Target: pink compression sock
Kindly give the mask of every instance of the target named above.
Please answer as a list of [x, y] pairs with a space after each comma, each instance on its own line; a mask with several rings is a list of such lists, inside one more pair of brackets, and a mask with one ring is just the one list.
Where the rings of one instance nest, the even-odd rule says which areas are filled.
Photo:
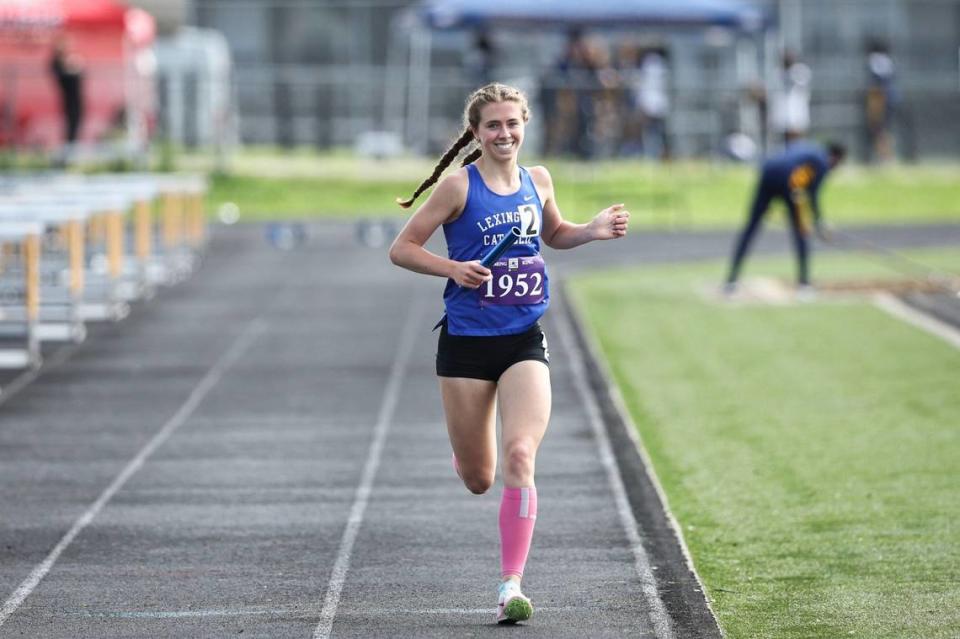
[[532, 486], [517, 488], [504, 487], [499, 514], [499, 525], [501, 540], [502, 576], [514, 575], [522, 577], [533, 534], [537, 511], [537, 495], [536, 488]]

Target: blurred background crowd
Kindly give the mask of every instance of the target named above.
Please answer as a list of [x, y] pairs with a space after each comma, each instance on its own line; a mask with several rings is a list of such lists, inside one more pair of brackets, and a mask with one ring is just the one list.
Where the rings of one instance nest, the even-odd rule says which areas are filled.
[[711, 156], [751, 161], [797, 137], [833, 138], [844, 142], [861, 162], [955, 158], [960, 148], [960, 0], [648, 0], [575, 2], [557, 0], [523, 4], [483, 0], [131, 0], [0, 0], [0, 145], [8, 150], [50, 149], [61, 160], [79, 153], [139, 154], [156, 142], [228, 152], [239, 144], [268, 144], [282, 147], [351, 148], [374, 156], [437, 152], [456, 134], [464, 95], [480, 84], [494, 79], [522, 87], [532, 99], [534, 117], [527, 135], [531, 149], [543, 155], [585, 158], [646, 157], [655, 160]]

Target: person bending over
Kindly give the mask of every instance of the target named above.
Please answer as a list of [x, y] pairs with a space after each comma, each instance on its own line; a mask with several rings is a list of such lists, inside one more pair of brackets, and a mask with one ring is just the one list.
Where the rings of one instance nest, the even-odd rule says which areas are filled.
[[762, 165], [759, 179], [746, 223], [736, 242], [724, 289], [725, 294], [734, 294], [742, 265], [750, 245], [772, 201], [778, 198], [783, 200], [787, 206], [788, 216], [797, 263], [798, 292], [807, 296], [811, 293], [809, 273], [809, 246], [808, 239], [814, 229], [822, 239], [827, 239], [818, 201], [819, 190], [825, 178], [846, 156], [846, 149], [840, 143], [830, 143], [825, 147], [806, 141], [793, 142], [785, 151], [767, 159]]

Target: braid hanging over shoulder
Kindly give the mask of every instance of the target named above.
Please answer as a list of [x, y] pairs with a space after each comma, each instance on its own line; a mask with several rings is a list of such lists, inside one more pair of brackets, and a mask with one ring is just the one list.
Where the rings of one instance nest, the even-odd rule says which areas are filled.
[[418, 197], [438, 180], [440, 176], [461, 151], [465, 147], [473, 140], [473, 134], [469, 128], [466, 128], [459, 137], [440, 159], [434, 169], [432, 174], [425, 180], [420, 185], [414, 192], [411, 197], [405, 200], [397, 197], [396, 201], [402, 208], [409, 208]]
[[478, 147], [476, 149], [464, 156], [463, 160], [461, 162], [461, 167], [466, 166], [480, 158], [482, 154], [482, 149]]

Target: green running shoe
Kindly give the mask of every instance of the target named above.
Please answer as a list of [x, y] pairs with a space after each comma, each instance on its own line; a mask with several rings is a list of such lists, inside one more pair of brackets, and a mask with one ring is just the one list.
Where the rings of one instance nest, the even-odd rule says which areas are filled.
[[501, 624], [512, 624], [530, 619], [534, 610], [529, 599], [522, 593], [518, 584], [511, 579], [502, 583], [498, 592], [497, 622]]

